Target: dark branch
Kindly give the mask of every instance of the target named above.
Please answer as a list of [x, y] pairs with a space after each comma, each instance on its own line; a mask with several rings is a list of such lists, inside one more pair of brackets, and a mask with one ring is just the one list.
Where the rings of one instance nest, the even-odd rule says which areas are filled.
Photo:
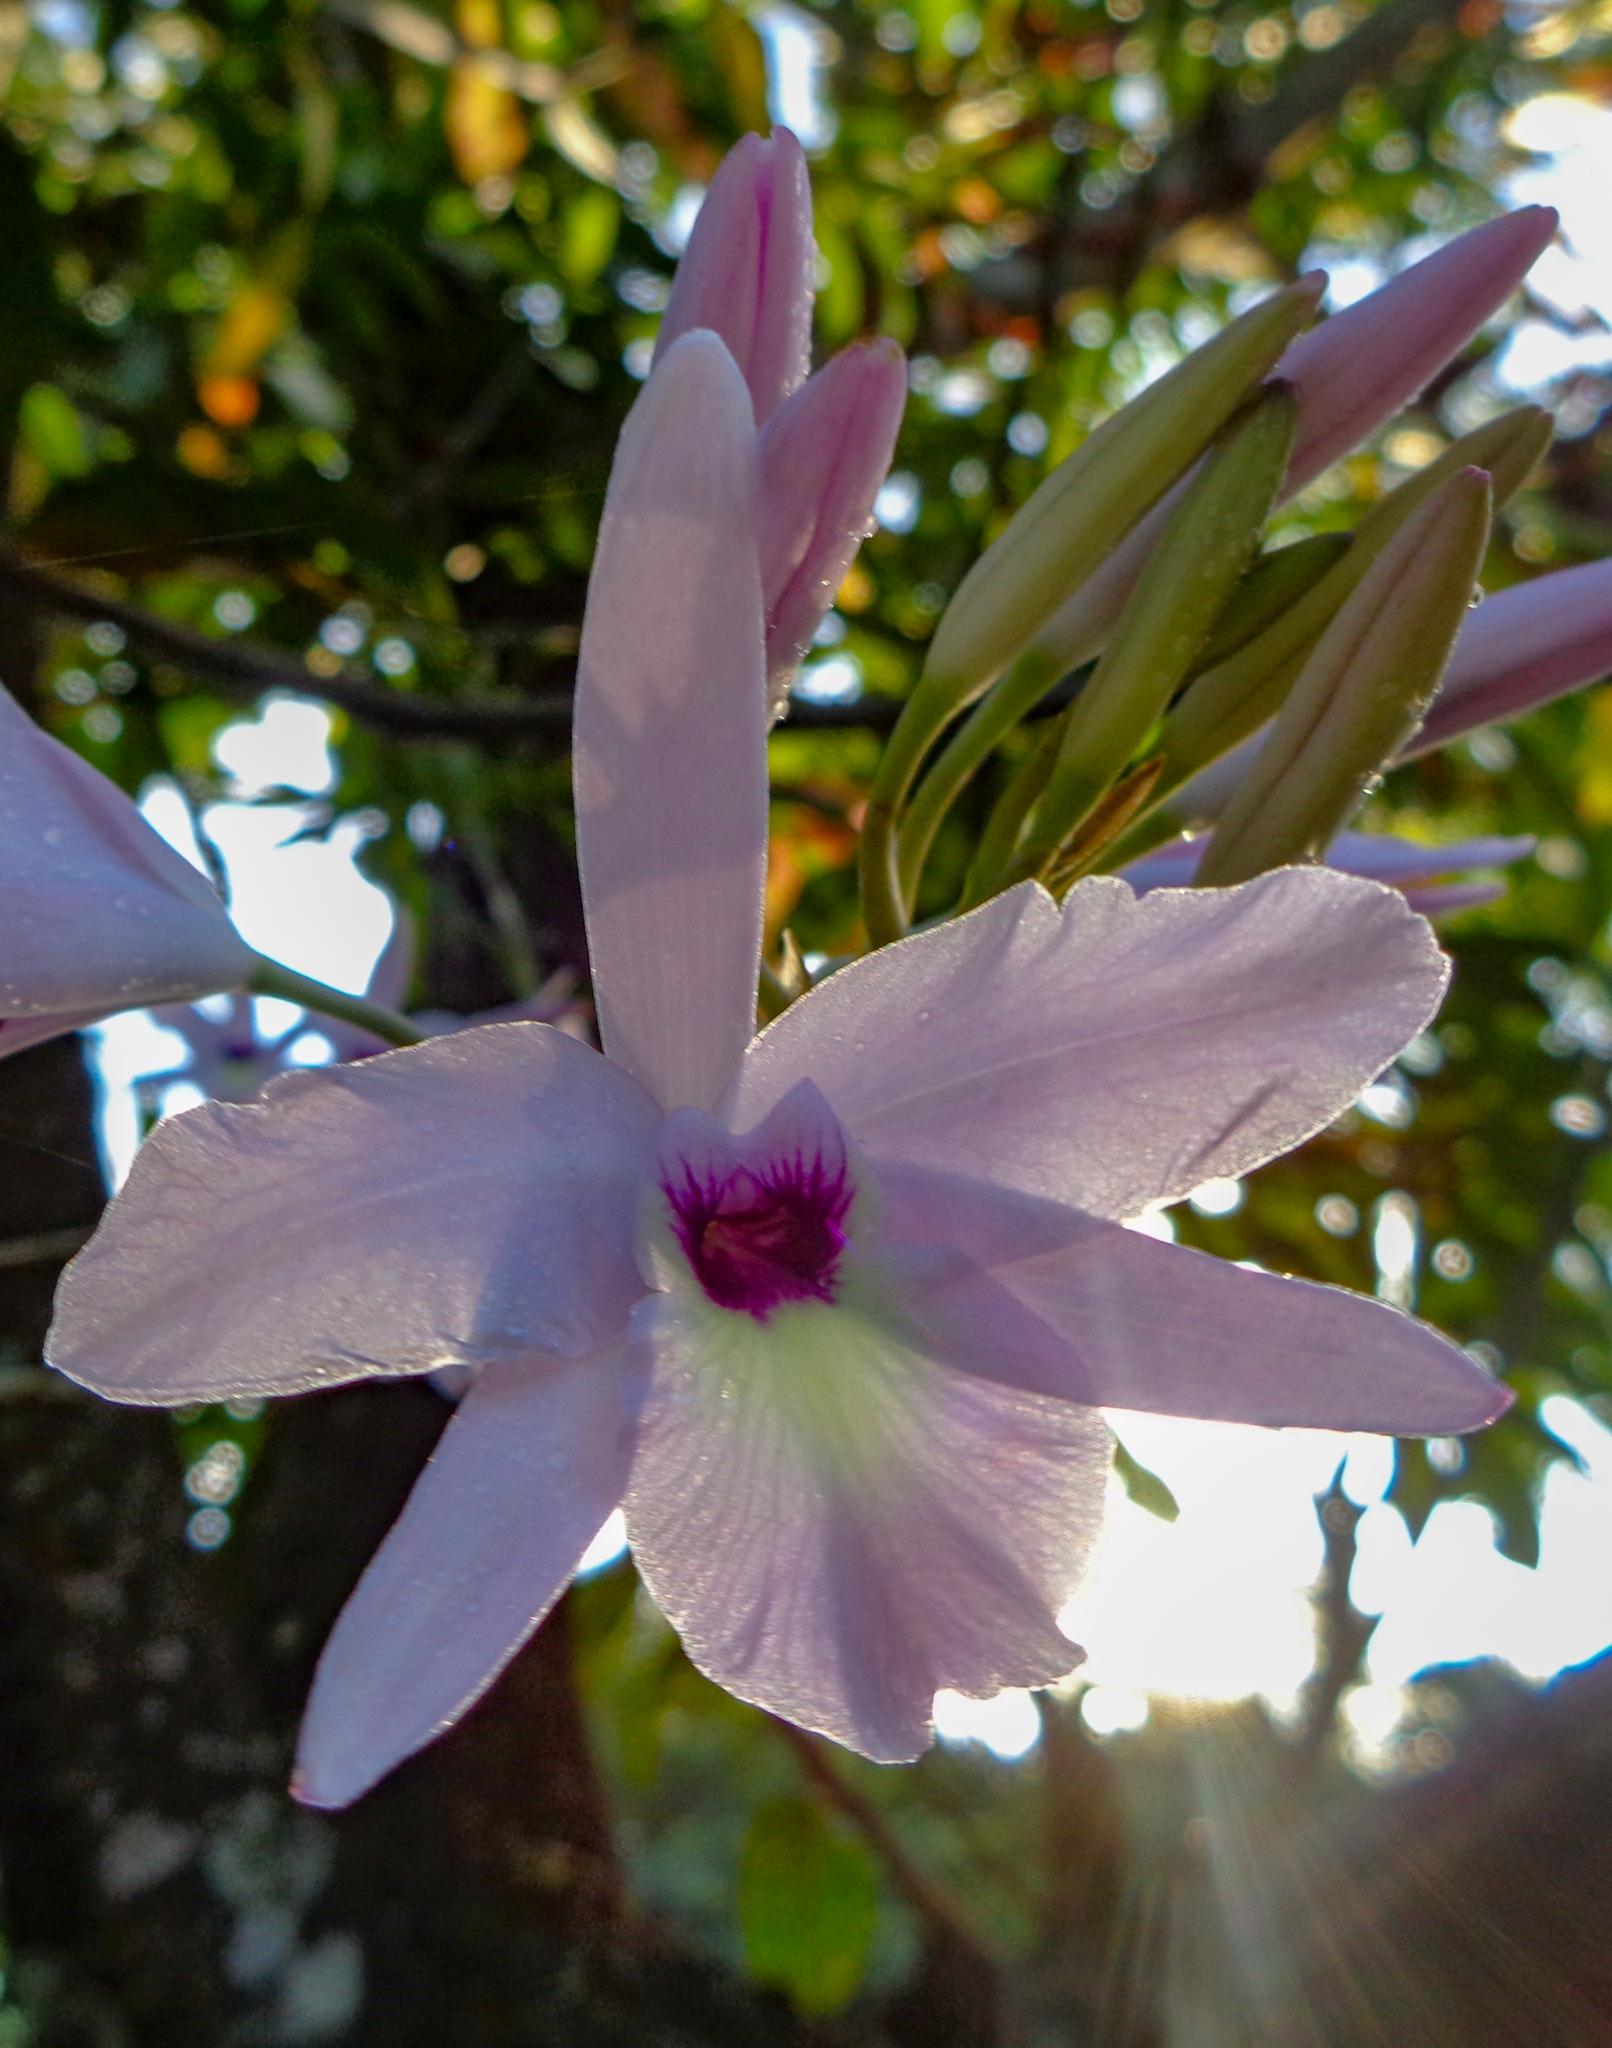
[[[214, 637], [164, 619], [127, 602], [59, 577], [0, 549], [0, 592], [26, 608], [53, 616], [116, 624], [132, 648], [149, 659], [171, 663], [225, 696], [251, 702], [273, 689], [320, 699], [396, 739], [411, 741], [459, 739], [499, 742], [567, 739], [571, 726], [570, 690], [518, 697], [480, 694], [446, 698], [391, 689], [359, 672], [344, 669], [331, 676], [314, 675], [292, 656], [236, 639]], [[789, 722], [796, 729], [888, 731], [901, 707], [895, 699], [873, 697], [846, 704], [795, 704]]]

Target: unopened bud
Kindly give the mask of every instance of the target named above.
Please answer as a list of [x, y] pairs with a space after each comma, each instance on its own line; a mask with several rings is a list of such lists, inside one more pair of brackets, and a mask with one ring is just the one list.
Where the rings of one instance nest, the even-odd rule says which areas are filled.
[[1399, 528], [1305, 662], [1253, 767], [1226, 807], [1198, 871], [1200, 884], [1226, 886], [1274, 867], [1318, 855], [1349, 818], [1372, 780], [1406, 743], [1437, 688], [1475, 585], [1490, 527], [1489, 479], [1471, 469], [1447, 481]]

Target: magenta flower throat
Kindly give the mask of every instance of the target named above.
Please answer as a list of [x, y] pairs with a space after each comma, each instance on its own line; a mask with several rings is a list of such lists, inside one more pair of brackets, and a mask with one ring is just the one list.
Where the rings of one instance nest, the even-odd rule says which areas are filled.
[[718, 1306], [747, 1313], [763, 1324], [782, 1302], [835, 1300], [840, 1262], [847, 1246], [846, 1222], [854, 1196], [843, 1151], [833, 1160], [797, 1147], [756, 1165], [681, 1162], [660, 1181], [670, 1208], [673, 1231], [706, 1295]]

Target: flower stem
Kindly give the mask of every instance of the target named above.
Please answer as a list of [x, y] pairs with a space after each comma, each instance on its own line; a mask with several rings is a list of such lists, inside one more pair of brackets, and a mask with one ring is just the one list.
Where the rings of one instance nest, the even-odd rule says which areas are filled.
[[340, 991], [259, 955], [248, 985], [254, 993], [290, 1001], [310, 1010], [354, 1024], [395, 1047], [420, 1043], [423, 1036], [406, 1017], [362, 997]]

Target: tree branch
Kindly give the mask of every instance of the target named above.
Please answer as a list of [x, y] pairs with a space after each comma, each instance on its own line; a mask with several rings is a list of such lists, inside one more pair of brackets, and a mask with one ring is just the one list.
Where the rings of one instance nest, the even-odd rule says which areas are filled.
[[[395, 739], [429, 742], [446, 738], [502, 743], [569, 738], [572, 700], [570, 689], [523, 696], [480, 693], [448, 698], [391, 689], [347, 668], [329, 677], [315, 675], [292, 656], [236, 639], [211, 636], [160, 617], [122, 600], [57, 576], [0, 549], [0, 594], [21, 601], [19, 606], [57, 617], [115, 623], [135, 650], [151, 659], [171, 663], [226, 696], [253, 703], [266, 691], [277, 690], [323, 700]], [[789, 722], [794, 729], [888, 731], [900, 709], [899, 700], [871, 695], [846, 704], [794, 703]]]

